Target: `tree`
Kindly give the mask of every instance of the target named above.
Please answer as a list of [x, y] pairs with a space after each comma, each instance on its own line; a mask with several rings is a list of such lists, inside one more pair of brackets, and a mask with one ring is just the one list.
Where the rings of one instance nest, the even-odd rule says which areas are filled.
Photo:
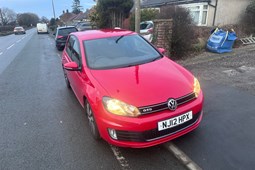
[[55, 18], [51, 18], [50, 23], [49, 25], [52, 26], [56, 25], [56, 21]]
[[82, 10], [83, 8], [80, 4], [80, 0], [73, 0], [72, 11], [73, 9], [72, 13], [77, 14], [79, 14]]
[[39, 21], [39, 16], [38, 18], [37, 14], [31, 13], [22, 13], [24, 14], [19, 14], [18, 17], [18, 21], [19, 25], [28, 26], [28, 27], [32, 25], [35, 26], [36, 26], [36, 25]]
[[42, 16], [40, 20], [41, 22], [45, 23], [49, 23], [49, 19], [47, 17], [43, 16]]
[[[153, 9], [145, 9], [141, 10], [141, 22], [146, 21], [148, 21], [156, 19], [157, 15], [159, 14], [159, 10]], [[135, 29], [135, 13], [132, 13], [131, 18], [130, 25], [130, 29], [134, 31]]]
[[99, 28], [112, 27], [122, 27], [123, 23], [123, 20], [129, 16], [131, 8], [132, 8], [134, 4], [133, 0], [98, 0], [96, 8], [96, 12], [98, 13], [98, 26]]
[[92, 7], [89, 11], [89, 12], [88, 16], [90, 21], [92, 25], [92, 26], [96, 26], [100, 24], [97, 22], [99, 21], [99, 17], [97, 11], [96, 10], [96, 6]]
[[16, 21], [17, 14], [12, 10], [8, 8], [0, 8], [0, 21], [1, 25], [6, 25], [11, 23], [12, 22]]

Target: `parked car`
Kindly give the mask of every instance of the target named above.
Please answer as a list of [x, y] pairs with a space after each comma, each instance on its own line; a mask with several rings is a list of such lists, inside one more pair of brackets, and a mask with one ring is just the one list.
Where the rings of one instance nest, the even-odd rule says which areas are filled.
[[153, 36], [153, 28], [154, 26], [153, 21], [143, 21], [145, 22], [141, 22], [140, 25], [140, 34], [146, 39], [150, 42], [152, 42]]
[[77, 29], [73, 26], [65, 26], [63, 27], [58, 27], [55, 34], [55, 40], [56, 48], [60, 51], [64, 49], [67, 38], [69, 34], [73, 32], [77, 32]]
[[37, 23], [37, 32], [38, 34], [43, 33], [48, 33], [48, 28], [46, 23]]
[[14, 29], [14, 33], [15, 35], [20, 34], [26, 34], [26, 32], [24, 28], [20, 26], [19, 27], [15, 27]]
[[80, 31], [91, 30], [92, 28], [91, 23], [89, 22], [81, 22], [77, 24], [76, 27], [78, 31]]
[[132, 147], [137, 148], [148, 147], [166, 142], [183, 135], [197, 128], [202, 118], [203, 110], [203, 94], [198, 81], [189, 71], [163, 55], [164, 49], [157, 49], [135, 32], [118, 29], [110, 29], [108, 30], [93, 30], [71, 33], [67, 41], [66, 46], [62, 54], [62, 63], [66, 85], [73, 90], [78, 100], [84, 109], [87, 116], [92, 136], [96, 139], [102, 138], [111, 144], [123, 147]]

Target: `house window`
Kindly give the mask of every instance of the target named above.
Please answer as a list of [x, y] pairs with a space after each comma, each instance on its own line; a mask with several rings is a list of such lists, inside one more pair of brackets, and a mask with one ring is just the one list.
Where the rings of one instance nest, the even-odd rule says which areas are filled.
[[197, 3], [195, 4], [191, 4], [179, 5], [182, 7], [189, 9], [191, 15], [193, 19], [193, 21], [196, 25], [201, 26], [205, 26], [207, 25], [208, 11], [208, 5], [206, 4], [201, 3], [203, 4]]

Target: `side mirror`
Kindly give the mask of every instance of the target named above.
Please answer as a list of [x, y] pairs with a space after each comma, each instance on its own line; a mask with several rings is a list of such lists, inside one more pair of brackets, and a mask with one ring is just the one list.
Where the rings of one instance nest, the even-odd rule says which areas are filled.
[[79, 68], [78, 64], [75, 62], [69, 62], [64, 64], [64, 69], [65, 69], [69, 71], [79, 71], [82, 69], [80, 68]]
[[159, 52], [164, 55], [166, 51], [164, 48], [158, 48]]

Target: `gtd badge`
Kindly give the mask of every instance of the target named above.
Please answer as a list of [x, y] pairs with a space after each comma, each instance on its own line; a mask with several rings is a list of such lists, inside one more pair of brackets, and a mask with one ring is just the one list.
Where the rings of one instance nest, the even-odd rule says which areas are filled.
[[168, 107], [169, 109], [174, 111], [174, 109], [175, 111], [177, 107], [177, 103], [175, 99], [169, 99], [168, 103]]
[[152, 111], [152, 108], [147, 108], [143, 109], [144, 114], [145, 112], [149, 112]]

